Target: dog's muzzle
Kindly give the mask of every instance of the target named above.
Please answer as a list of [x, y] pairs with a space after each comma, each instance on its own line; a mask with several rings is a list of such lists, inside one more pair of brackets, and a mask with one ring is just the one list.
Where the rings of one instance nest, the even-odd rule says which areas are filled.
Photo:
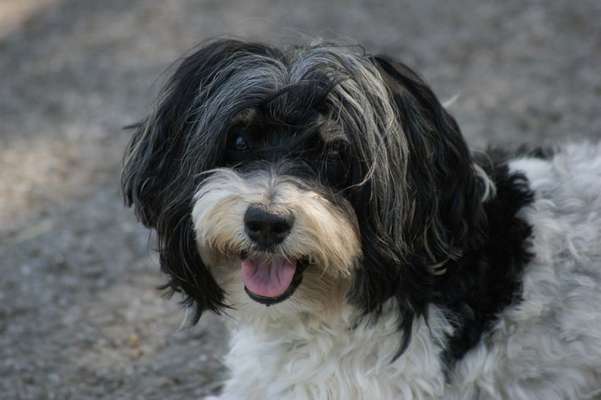
[[259, 205], [250, 205], [244, 216], [244, 224], [245, 232], [252, 241], [254, 250], [258, 250], [262, 255], [250, 257], [242, 257], [241, 263], [242, 277], [247, 294], [254, 300], [265, 305], [271, 305], [285, 300], [291, 296], [302, 280], [303, 263], [278, 254], [273, 250], [286, 239], [292, 229], [294, 222], [294, 215], [288, 212], [278, 213], [269, 210]]

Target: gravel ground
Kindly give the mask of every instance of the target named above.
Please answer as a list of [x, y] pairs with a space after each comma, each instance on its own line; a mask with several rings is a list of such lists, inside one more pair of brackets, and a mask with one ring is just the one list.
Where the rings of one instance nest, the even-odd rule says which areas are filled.
[[246, 1], [242, 2], [177, 0], [1, 0], [0, 7], [0, 399], [198, 399], [217, 390], [224, 371], [219, 359], [225, 348], [223, 327], [217, 319], [208, 315], [196, 327], [179, 329], [184, 316], [176, 300], [166, 301], [155, 288], [161, 283], [150, 235], [135, 222], [131, 211], [123, 208], [118, 189], [119, 160], [129, 135], [120, 128], [140, 118], [151, 102], [169, 64], [198, 41], [221, 33], [281, 42], [297, 42], [316, 35], [364, 44], [370, 51], [393, 54], [422, 72], [442, 98], [461, 95], [452, 108], [472, 145], [532, 143], [598, 138], [601, 130], [601, 2], [594, 0], [544, 2], [515, 0], [488, 2], [462, 0], [446, 3], [428, 0], [393, 6], [387, 2], [343, 1]]

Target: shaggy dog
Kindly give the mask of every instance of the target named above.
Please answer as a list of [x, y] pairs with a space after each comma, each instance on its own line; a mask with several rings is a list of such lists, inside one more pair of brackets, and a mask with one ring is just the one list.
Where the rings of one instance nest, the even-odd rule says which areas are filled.
[[254, 399], [588, 399], [601, 394], [601, 145], [575, 145], [553, 150], [471, 153], [457, 124], [422, 79], [408, 67], [385, 57], [366, 54], [362, 49], [321, 42], [287, 49], [236, 40], [218, 40], [204, 45], [182, 60], [149, 116], [138, 124], [125, 158], [122, 182], [127, 203], [134, 206], [140, 221], [157, 232], [161, 267], [170, 279], [166, 287], [185, 296], [187, 306], [195, 308], [195, 321], [206, 310], [226, 315], [231, 331], [231, 345], [226, 361], [231, 373], [219, 398], [225, 400]]

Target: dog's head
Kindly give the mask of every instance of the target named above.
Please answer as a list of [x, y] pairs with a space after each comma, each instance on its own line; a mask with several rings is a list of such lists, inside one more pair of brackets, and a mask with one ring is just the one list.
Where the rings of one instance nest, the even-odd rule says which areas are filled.
[[[183, 292], [199, 312], [230, 306], [254, 314], [273, 310], [326, 312], [346, 300], [367, 314], [378, 313], [385, 302], [394, 298], [402, 314], [401, 327], [408, 331], [414, 314], [425, 311], [433, 282], [469, 245], [483, 218], [481, 200], [488, 188], [476, 169], [456, 123], [418, 75], [405, 66], [383, 57], [367, 55], [360, 49], [322, 43], [283, 50], [266, 45], [233, 40], [219, 40], [202, 47], [183, 60], [164, 89], [155, 110], [138, 126], [126, 155], [122, 179], [126, 202], [134, 205], [141, 221], [158, 232], [160, 263], [170, 278], [169, 288]], [[266, 310], [261, 304], [278, 304]]]

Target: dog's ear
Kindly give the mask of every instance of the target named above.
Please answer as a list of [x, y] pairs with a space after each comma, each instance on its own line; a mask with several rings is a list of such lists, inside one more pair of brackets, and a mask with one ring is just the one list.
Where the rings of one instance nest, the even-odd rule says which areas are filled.
[[470, 152], [456, 121], [447, 111], [421, 77], [404, 64], [380, 56], [373, 59], [380, 71], [393, 99], [401, 126], [408, 146], [408, 155], [406, 176], [413, 217], [411, 225], [403, 232], [417, 245], [416, 252], [421, 246], [425, 258], [435, 263], [459, 256], [468, 243], [474, 228], [478, 228], [482, 219], [482, 199], [487, 183], [482, 174], [478, 174]]
[[194, 194], [203, 178], [203, 172], [216, 166], [219, 149], [219, 136], [198, 124], [213, 89], [228, 78], [222, 72], [226, 63], [239, 52], [260, 54], [269, 50], [264, 47], [235, 40], [218, 40], [198, 49], [181, 61], [162, 91], [154, 111], [142, 122], [131, 127], [135, 130], [125, 155], [122, 173], [122, 190], [127, 206], [133, 206], [140, 221], [157, 232], [161, 268], [172, 278], [167, 287], [175, 291], [184, 292], [189, 303], [197, 305], [197, 318], [204, 309], [216, 311], [223, 305], [223, 291], [216, 283], [199, 256], [195, 243], [191, 212]]
[[[378, 197], [377, 208], [370, 207], [368, 212], [360, 212], [358, 218], [363, 231], [364, 268], [359, 268], [350, 294], [351, 298], [367, 312], [379, 312], [383, 304], [390, 299], [397, 299], [399, 306], [401, 327], [405, 335], [404, 345], [407, 345], [411, 329], [411, 322], [415, 316], [425, 312], [432, 299], [436, 279], [476, 241], [481, 239], [480, 227], [484, 220], [482, 200], [487, 184], [478, 174], [470, 153], [455, 120], [446, 110], [423, 80], [407, 66], [380, 56], [371, 59], [381, 76], [392, 100], [406, 147], [405, 171], [389, 171], [394, 187], [379, 188], [380, 182], [373, 180], [369, 183], [371, 198]], [[386, 200], [391, 190], [406, 191], [404, 204]], [[377, 226], [372, 226], [370, 220], [385, 221]]]

